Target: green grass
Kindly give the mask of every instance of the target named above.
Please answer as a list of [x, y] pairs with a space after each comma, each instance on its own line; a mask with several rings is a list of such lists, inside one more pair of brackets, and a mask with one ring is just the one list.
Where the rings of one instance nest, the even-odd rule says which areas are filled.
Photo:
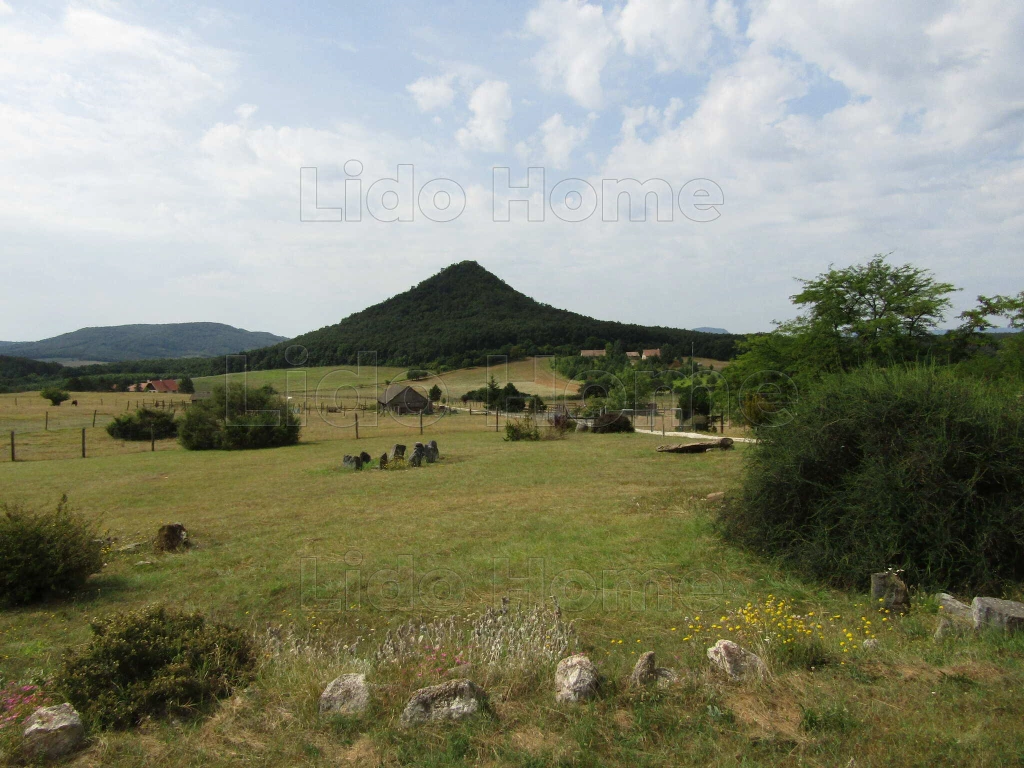
[[[245, 626], [262, 639], [271, 624], [301, 642], [299, 652], [267, 656], [253, 685], [222, 704], [211, 718], [186, 724], [152, 723], [139, 730], [94, 737], [80, 763], [109, 766], [454, 765], [569, 766], [848, 765], [1001, 765], [1017, 764], [1024, 754], [1021, 723], [1024, 640], [990, 636], [933, 644], [934, 606], [917, 603], [913, 617], [881, 633], [881, 650], [843, 655], [834, 630], [824, 640], [831, 661], [823, 666], [785, 663], [768, 650], [772, 676], [764, 683], [730, 683], [710, 672], [704, 650], [730, 630], [712, 628], [720, 615], [774, 595], [856, 631], [868, 610], [865, 599], [802, 582], [719, 541], [712, 532], [707, 493], [738, 488], [745, 448], [690, 456], [655, 453], [659, 435], [572, 435], [568, 439], [509, 444], [474, 420], [455, 417], [429, 427], [423, 439], [438, 438], [443, 459], [437, 464], [398, 472], [342, 471], [341, 455], [365, 450], [376, 456], [400, 436], [407, 445], [420, 438], [394, 425], [357, 441], [344, 434], [266, 451], [189, 453], [181, 450], [0, 465], [4, 500], [49, 507], [63, 493], [117, 538], [104, 570], [77, 599], [0, 613], [0, 675], [6, 680], [47, 680], [65, 648], [87, 641], [89, 618], [161, 601]], [[521, 680], [477, 669], [472, 676], [491, 693], [497, 717], [455, 726], [400, 730], [396, 718], [419, 680], [399, 670], [370, 669], [370, 681], [381, 683], [371, 715], [351, 720], [321, 720], [316, 711], [318, 693], [334, 676], [363, 666], [362, 657], [388, 629], [410, 618], [476, 612], [508, 595], [528, 602], [557, 594], [567, 617], [575, 619], [582, 645], [611, 683], [594, 704], [575, 707], [554, 704], [550, 668]], [[678, 687], [665, 691], [630, 692], [622, 683], [639, 653], [648, 649], [685, 676]], [[166, 522], [184, 522], [198, 546], [186, 554], [118, 553], [122, 544], [147, 541]], [[430, 588], [443, 579], [456, 586], [453, 599], [431, 599]], [[332, 650], [361, 638], [355, 657]], [[645, 575], [627, 582], [626, 570]], [[309, 581], [316, 558], [316, 589]]]

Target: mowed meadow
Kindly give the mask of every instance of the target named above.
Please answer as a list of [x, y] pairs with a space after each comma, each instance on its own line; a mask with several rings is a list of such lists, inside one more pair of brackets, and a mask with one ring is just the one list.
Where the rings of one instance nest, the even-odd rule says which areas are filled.
[[[721, 542], [713, 529], [715, 505], [704, 497], [738, 486], [748, 445], [696, 456], [657, 453], [660, 436], [571, 434], [563, 439], [507, 443], [484, 418], [457, 415], [426, 425], [423, 438], [438, 440], [442, 461], [413, 470], [342, 471], [341, 455], [365, 450], [376, 457], [395, 441], [411, 444], [419, 429], [386, 425], [356, 436], [342, 427], [326, 440], [307, 430], [298, 446], [245, 452], [162, 450], [0, 465], [4, 501], [51, 508], [63, 493], [112, 538], [105, 569], [75, 599], [0, 612], [0, 664], [4, 680], [46, 682], [65, 649], [88, 641], [90, 619], [158, 602], [246, 627], [266, 650], [254, 682], [195, 721], [147, 722], [135, 730], [96, 732], [69, 764], [85, 766], [278, 765], [723, 765], [1014, 765], [1024, 758], [1022, 639], [991, 635], [933, 643], [936, 606], [919, 596], [908, 618], [880, 616], [862, 595], [835, 592], [798, 580]], [[602, 697], [584, 706], [554, 703], [552, 663], [520, 676], [480, 667], [466, 673], [489, 691], [495, 715], [456, 724], [401, 729], [397, 716], [414, 689], [448, 678], [450, 661], [426, 656], [404, 670], [374, 665], [372, 657], [385, 632], [405, 622], [478, 614], [507, 596], [516, 604], [557, 603], [607, 681]], [[317, 711], [318, 694], [336, 675], [365, 670], [376, 694], [369, 714], [354, 718], [322, 718]], [[764, 655], [772, 672], [761, 682], [730, 682], [711, 670], [705, 651], [721, 637], [735, 637]], [[634, 692], [622, 684], [639, 655], [648, 649], [682, 677], [675, 687]], [[155, 554], [150, 543], [158, 525], [183, 522], [197, 545], [185, 554]], [[821, 634], [820, 652], [808, 658], [785, 652], [787, 641], [805, 632]], [[878, 637], [878, 651], [860, 647], [865, 637]]]

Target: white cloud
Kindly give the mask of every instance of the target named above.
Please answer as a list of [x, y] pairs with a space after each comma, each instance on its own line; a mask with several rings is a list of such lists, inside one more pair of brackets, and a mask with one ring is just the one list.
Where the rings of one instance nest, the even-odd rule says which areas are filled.
[[560, 113], [556, 113], [543, 122], [539, 128], [538, 134], [531, 138], [529, 142], [520, 142], [516, 147], [516, 151], [523, 162], [538, 163], [558, 169], [568, 168], [572, 154], [589, 136], [591, 117], [588, 122], [580, 126], [567, 125]]
[[546, 88], [561, 89], [584, 108], [595, 109], [602, 107], [603, 97], [601, 74], [616, 46], [616, 39], [610, 28], [602, 7], [580, 0], [541, 0], [538, 6], [528, 13], [526, 27], [529, 32], [544, 39], [544, 45], [532, 60]]
[[455, 75], [448, 74], [435, 77], [422, 77], [406, 86], [406, 90], [411, 94], [422, 112], [427, 112], [446, 107], [452, 103], [455, 93], [452, 83]]
[[479, 85], [473, 92], [469, 100], [469, 107], [473, 115], [464, 128], [459, 129], [456, 134], [456, 138], [462, 148], [488, 151], [500, 151], [504, 149], [508, 121], [513, 113], [508, 83], [502, 81], [488, 80]]
[[711, 16], [706, 0], [629, 0], [617, 19], [616, 28], [622, 39], [626, 53], [633, 55], [645, 55], [653, 58], [659, 72], [667, 72], [675, 70], [696, 71], [703, 63], [712, 41]]
[[6, 15], [11, 14], [14, 12], [10, 5], [2, 0], [0, 0], [0, 15]]

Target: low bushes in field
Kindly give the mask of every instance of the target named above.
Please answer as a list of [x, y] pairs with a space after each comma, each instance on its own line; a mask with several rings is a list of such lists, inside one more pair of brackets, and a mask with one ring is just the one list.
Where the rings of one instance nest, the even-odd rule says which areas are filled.
[[300, 417], [287, 407], [284, 400], [270, 387], [248, 388], [240, 384], [215, 387], [210, 398], [192, 403], [178, 424], [179, 443], [188, 450], [219, 450], [251, 449], [291, 445], [298, 442], [300, 430]]
[[92, 623], [93, 639], [84, 649], [65, 655], [55, 681], [57, 687], [86, 719], [99, 727], [124, 728], [136, 725], [147, 717], [193, 716], [217, 699], [229, 695], [234, 687], [249, 680], [256, 661], [256, 652], [252, 639], [240, 629], [208, 621], [199, 613], [180, 613], [161, 606], [121, 613]]
[[827, 378], [804, 396], [788, 425], [759, 429], [760, 443], [749, 453], [742, 494], [723, 509], [721, 523], [725, 534], [767, 555], [780, 557], [798, 570], [838, 586], [864, 586], [870, 572], [893, 566], [904, 569], [913, 584], [951, 589], [992, 588], [1005, 581], [1024, 579], [1024, 410], [1015, 390], [954, 377], [950, 372], [927, 367], [860, 370]]
[[541, 436], [538, 428], [531, 418], [526, 417], [522, 418], [508, 420], [505, 425], [505, 441], [518, 441], [522, 440], [535, 441], [540, 440]]
[[173, 414], [165, 411], [146, 408], [140, 408], [134, 413], [117, 416], [105, 427], [108, 434], [117, 439], [135, 441], [170, 438], [177, 436], [177, 424]]
[[590, 428], [590, 432], [595, 433], [631, 433], [635, 431], [631, 420], [626, 416], [620, 413], [612, 413], [601, 414], [596, 418]]
[[52, 597], [66, 596], [83, 586], [90, 575], [99, 572], [102, 567], [102, 546], [96, 526], [83, 516], [71, 510], [65, 494], [53, 511], [35, 512], [13, 504], [0, 504], [0, 604], [9, 606], [25, 604]]

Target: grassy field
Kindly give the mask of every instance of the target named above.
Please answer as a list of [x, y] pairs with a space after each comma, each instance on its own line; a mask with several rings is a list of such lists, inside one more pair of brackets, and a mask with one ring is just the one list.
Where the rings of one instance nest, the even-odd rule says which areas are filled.
[[[794, 579], [720, 542], [713, 531], [707, 493], [736, 487], [745, 450], [690, 456], [655, 453], [658, 435], [580, 435], [534, 443], [507, 443], [474, 419], [454, 417], [428, 426], [424, 439], [437, 438], [444, 458], [438, 464], [396, 472], [340, 470], [341, 455], [365, 450], [377, 456], [400, 432], [388, 426], [357, 441], [340, 430], [329, 440], [310, 432], [294, 447], [245, 453], [193, 453], [177, 450], [0, 465], [3, 499], [42, 508], [54, 505], [62, 492], [115, 538], [105, 569], [76, 600], [0, 612], [0, 675], [6, 681], [46, 681], [65, 648], [86, 641], [90, 617], [163, 601], [247, 627], [259, 638], [275, 635], [254, 683], [204, 719], [186, 723], [151, 723], [130, 732], [97, 733], [71, 764], [84, 766], [375, 765], [869, 766], [1018, 765], [1024, 757], [1022, 640], [990, 636], [933, 643], [935, 605], [919, 599], [908, 618], [879, 616], [862, 596], [836, 593]], [[507, 596], [530, 604], [556, 597], [609, 684], [600, 700], [584, 706], [555, 705], [552, 690], [553, 665], [539, 665], [524, 675], [476, 668], [469, 674], [490, 692], [496, 715], [456, 726], [401, 730], [396, 718], [413, 689], [445, 678], [448, 670], [425, 660], [406, 669], [372, 665], [367, 660], [386, 630], [408, 620], [454, 615], [466, 618]], [[352, 720], [322, 719], [316, 714], [318, 693], [334, 676], [367, 669], [378, 698], [370, 715]], [[735, 637], [764, 654], [772, 673], [763, 683], [731, 683], [711, 671], [704, 652], [720, 637]], [[621, 684], [639, 654], [649, 649], [683, 676], [679, 686], [633, 693]], [[184, 555], [156, 555], [148, 544], [160, 523], [184, 522], [199, 546]], [[821, 638], [812, 657], [792, 653], [785, 642], [808, 628]], [[860, 641], [875, 634], [880, 649], [867, 652]]]

